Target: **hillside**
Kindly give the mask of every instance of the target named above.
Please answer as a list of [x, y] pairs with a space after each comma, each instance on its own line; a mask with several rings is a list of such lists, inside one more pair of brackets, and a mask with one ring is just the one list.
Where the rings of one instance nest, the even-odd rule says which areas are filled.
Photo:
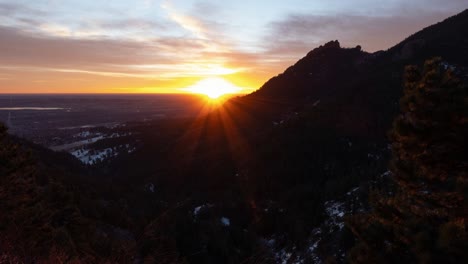
[[450, 64], [462, 68], [467, 67], [468, 37], [468, 9], [457, 15], [417, 32], [390, 49], [373, 53], [365, 53], [359, 46], [354, 48], [342, 48], [338, 41], [332, 41], [311, 51], [303, 58], [282, 73], [266, 82], [259, 90], [238, 100], [238, 104], [244, 106], [256, 115], [263, 113], [273, 119], [277, 119], [282, 114], [287, 114], [312, 105], [319, 105], [324, 109], [322, 118], [337, 129], [368, 135], [377, 135], [380, 139], [389, 128], [392, 117], [397, 113], [398, 101], [402, 94], [402, 79], [403, 69], [405, 65], [413, 64], [420, 65], [427, 59], [433, 57], [441, 57]]
[[[106, 189], [101, 187], [97, 188], [90, 179], [96, 175], [85, 170], [77, 160], [68, 155], [51, 151], [17, 138], [7, 135], [4, 128], [0, 123], [0, 198], [2, 202], [0, 206], [0, 258], [1, 262], [14, 263], [60, 263], [72, 261], [94, 262], [115, 261], [122, 261], [126, 262], [130, 259], [127, 251], [131, 250], [134, 241], [117, 235], [121, 228], [117, 227], [121, 223], [112, 208], [104, 207], [99, 201], [105, 197], [104, 193], [94, 195], [97, 191]], [[109, 201], [110, 205], [116, 201]]]
[[1, 204], [0, 227], [0, 260], [23, 262], [57, 261], [139, 263], [298, 263], [346, 262], [347, 251], [355, 245], [355, 239], [343, 222], [348, 215], [369, 210], [369, 189], [387, 187], [389, 161], [391, 154], [387, 133], [400, 110], [399, 101], [402, 95], [404, 66], [410, 64], [422, 65], [427, 58], [440, 55], [447, 66], [463, 73], [468, 65], [468, 9], [458, 15], [416, 33], [389, 50], [372, 53], [362, 51], [361, 47], [343, 48], [337, 40], [316, 48], [281, 74], [269, 80], [257, 91], [249, 95], [232, 99], [207, 114], [193, 118], [176, 118], [132, 125], [131, 141], [139, 143], [133, 153], [92, 166], [84, 167], [70, 155], [50, 151], [8, 135], [0, 127], [0, 199], [6, 202]]

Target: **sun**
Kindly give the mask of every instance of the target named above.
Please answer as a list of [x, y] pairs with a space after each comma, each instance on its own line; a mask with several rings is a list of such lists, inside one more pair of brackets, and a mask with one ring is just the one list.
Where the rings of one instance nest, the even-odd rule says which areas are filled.
[[226, 80], [222, 78], [216, 77], [212, 77], [201, 80], [193, 85], [183, 89], [183, 90], [194, 93], [203, 94], [207, 96], [212, 99], [216, 99], [224, 95], [229, 94], [239, 93], [243, 89]]

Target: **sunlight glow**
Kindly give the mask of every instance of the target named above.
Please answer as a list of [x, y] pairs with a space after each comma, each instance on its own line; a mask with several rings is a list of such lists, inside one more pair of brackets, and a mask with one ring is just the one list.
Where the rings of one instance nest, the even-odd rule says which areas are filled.
[[182, 90], [186, 91], [206, 95], [212, 99], [216, 99], [223, 95], [227, 94], [231, 94], [238, 93], [243, 90], [242, 88], [237, 86], [230, 82], [222, 78], [216, 77], [212, 77], [201, 80], [195, 84]]

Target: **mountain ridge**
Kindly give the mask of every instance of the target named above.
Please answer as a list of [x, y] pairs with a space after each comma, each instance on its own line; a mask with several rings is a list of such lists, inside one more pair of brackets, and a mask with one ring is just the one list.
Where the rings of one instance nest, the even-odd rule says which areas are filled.
[[[384, 135], [388, 129], [392, 118], [398, 110], [398, 101], [402, 94], [402, 81], [404, 66], [410, 64], [421, 64], [430, 57], [441, 57], [450, 64], [463, 68], [468, 67], [468, 31], [463, 29], [468, 28], [468, 9], [456, 15], [416, 32], [399, 43], [385, 51], [370, 53], [363, 51], [359, 45], [353, 48], [343, 48], [337, 40], [332, 41], [313, 49], [282, 73], [270, 79], [256, 91], [250, 94], [231, 100], [232, 103], [244, 108], [246, 112], [264, 117], [271, 122], [280, 116], [309, 107], [319, 101], [322, 108], [326, 108], [332, 111], [327, 113], [328, 123], [335, 123], [337, 129], [356, 130], [351, 127], [355, 124], [362, 127], [357, 132], [367, 136]], [[350, 119], [355, 123], [350, 125]]]
[[[210, 113], [193, 119], [165, 120], [132, 126], [136, 131], [132, 138], [139, 142], [137, 150], [128, 156], [94, 166], [93, 174], [73, 162], [69, 154], [49, 152], [4, 135], [0, 125], [0, 151], [0, 164], [9, 164], [8, 177], [1, 177], [0, 194], [11, 198], [10, 204], [21, 203], [23, 207], [2, 205], [7, 213], [1, 216], [15, 222], [18, 218], [27, 226], [20, 239], [16, 239], [13, 224], [0, 227], [10, 232], [0, 234], [0, 244], [13, 243], [19, 250], [0, 252], [13, 260], [50, 259], [55, 256], [35, 240], [46, 241], [64, 251], [67, 260], [105, 262], [216, 263], [266, 263], [302, 261], [306, 263], [327, 262], [346, 262], [345, 250], [354, 242], [343, 224], [330, 221], [344, 229], [344, 234], [332, 235], [333, 240], [325, 241], [328, 235], [316, 233], [317, 228], [326, 223], [328, 217], [345, 217], [340, 207], [351, 199], [367, 197], [369, 185], [382, 183], [378, 179], [388, 170], [389, 144], [386, 134], [399, 109], [398, 102], [402, 92], [402, 77], [405, 64], [422, 64], [425, 56], [444, 56], [449, 58], [448, 63], [467, 65], [465, 58], [456, 58], [456, 54], [466, 54], [467, 31], [460, 28], [468, 23], [468, 10], [457, 15], [418, 32], [386, 51], [367, 53], [359, 46], [343, 49], [338, 41], [332, 41], [312, 50], [296, 63], [268, 81], [257, 92], [230, 100]], [[22, 190], [18, 200], [8, 184]], [[431, 38], [433, 30], [442, 32], [438, 38]], [[23, 148], [33, 149], [34, 159]], [[37, 255], [28, 252], [31, 242]], [[312, 245], [314, 256], [306, 255]], [[47, 173], [55, 168], [51, 178]], [[341, 248], [340, 255], [332, 251]], [[37, 216], [31, 222], [29, 215]], [[94, 239], [83, 235], [93, 234]], [[13, 162], [24, 159], [24, 163]]]

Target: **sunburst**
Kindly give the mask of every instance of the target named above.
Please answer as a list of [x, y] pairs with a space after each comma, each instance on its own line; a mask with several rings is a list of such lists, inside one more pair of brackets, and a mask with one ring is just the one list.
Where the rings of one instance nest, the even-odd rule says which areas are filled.
[[217, 99], [227, 94], [233, 94], [241, 92], [243, 89], [224, 79], [219, 77], [212, 77], [203, 79], [191, 86], [183, 89], [184, 90], [192, 93], [203, 94], [207, 96], [212, 99]]

